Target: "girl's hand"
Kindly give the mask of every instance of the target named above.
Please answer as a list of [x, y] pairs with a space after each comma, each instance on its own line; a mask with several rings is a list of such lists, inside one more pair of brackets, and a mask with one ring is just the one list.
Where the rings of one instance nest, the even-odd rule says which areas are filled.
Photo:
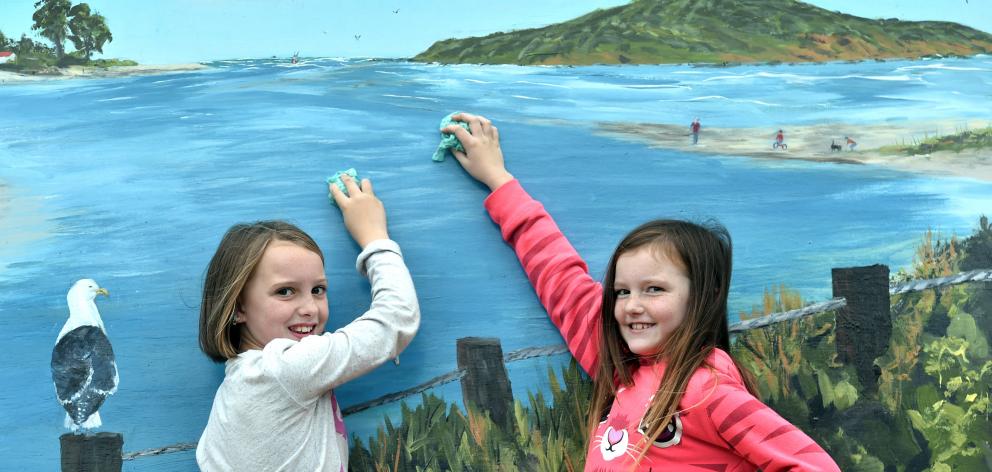
[[370, 242], [380, 239], [388, 239], [385, 210], [381, 201], [375, 196], [371, 182], [367, 179], [361, 180], [361, 188], [349, 175], [342, 175], [341, 178], [347, 190], [347, 196], [335, 184], [329, 184], [330, 191], [337, 205], [341, 210], [344, 223], [346, 228], [352, 237], [360, 247], [365, 248]]
[[452, 153], [465, 170], [474, 178], [489, 187], [492, 192], [500, 186], [514, 178], [505, 168], [503, 156], [500, 147], [498, 130], [489, 120], [482, 116], [465, 113], [460, 113], [452, 116], [452, 120], [468, 123], [471, 130], [471, 134], [459, 125], [449, 125], [440, 131], [455, 135], [466, 150], [463, 152], [452, 149]]

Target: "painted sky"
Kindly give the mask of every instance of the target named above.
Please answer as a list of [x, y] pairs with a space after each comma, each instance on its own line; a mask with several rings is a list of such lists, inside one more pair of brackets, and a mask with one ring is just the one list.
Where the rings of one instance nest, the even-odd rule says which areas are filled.
[[[105, 16], [115, 39], [104, 47], [104, 57], [130, 58], [143, 63], [178, 63], [241, 58], [288, 57], [298, 50], [303, 57], [410, 57], [424, 50], [437, 40], [455, 37], [478, 36], [500, 31], [537, 27], [574, 18], [597, 8], [607, 8], [628, 3], [624, 0], [509, 0], [474, 2], [430, 0], [334, 0], [165, 0], [136, 2], [132, 0], [88, 0], [90, 7]], [[992, 0], [811, 0], [817, 6], [869, 18], [897, 18], [905, 20], [940, 20], [957, 22], [992, 33]], [[19, 37], [23, 33], [39, 38], [31, 28], [35, 0], [0, 0], [0, 31], [10, 37]]]

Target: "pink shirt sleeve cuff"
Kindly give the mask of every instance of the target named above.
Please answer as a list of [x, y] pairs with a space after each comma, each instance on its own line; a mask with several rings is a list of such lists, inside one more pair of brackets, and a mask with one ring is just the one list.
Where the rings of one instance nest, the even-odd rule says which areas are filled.
[[484, 206], [494, 220], [499, 221], [499, 216], [503, 215], [514, 206], [514, 202], [518, 202], [521, 196], [527, 196], [518, 179], [514, 179], [505, 183], [492, 192], [484, 201]]

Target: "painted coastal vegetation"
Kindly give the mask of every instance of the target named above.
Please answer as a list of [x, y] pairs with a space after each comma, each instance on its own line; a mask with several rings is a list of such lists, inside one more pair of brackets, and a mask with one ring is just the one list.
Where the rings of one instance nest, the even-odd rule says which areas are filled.
[[[828, 312], [749, 331], [733, 340], [733, 353], [756, 376], [762, 400], [810, 435], [830, 453], [844, 471], [992, 471], [992, 399], [992, 355], [988, 345], [992, 335], [992, 291], [986, 281], [896, 295], [891, 298], [891, 335], [881, 339], [874, 376], [867, 383], [854, 365], [838, 362], [836, 312]], [[550, 399], [539, 392], [513, 403], [514, 420], [508, 428], [499, 426], [484, 413], [470, 407], [466, 412], [427, 393], [415, 409], [404, 405], [398, 425], [387, 419], [377, 434], [366, 442], [356, 436], [351, 454], [355, 470], [495, 470], [582, 471], [587, 437], [583, 431], [592, 385], [574, 361], [557, 373], [549, 368]], [[945, 237], [929, 232], [921, 237], [913, 265], [893, 274], [893, 281], [942, 277], [969, 270], [992, 267], [992, 228], [984, 216], [973, 234], [965, 238]], [[762, 304], [740, 318], [751, 319], [804, 306], [802, 295], [782, 285], [766, 291]], [[872, 340], [857, 348], [864, 349], [879, 340], [873, 331]]]
[[795, 0], [637, 0], [627, 5], [593, 12], [573, 20], [540, 28], [492, 34], [487, 36], [439, 41], [413, 59], [449, 63], [582, 65], [587, 64], [628, 64], [800, 62], [969, 55], [992, 52], [992, 35], [958, 24], [946, 22], [915, 22], [892, 19], [871, 20], [828, 10]]
[[[103, 53], [103, 46], [113, 41], [113, 36], [105, 17], [91, 8], [89, 4], [82, 2], [74, 4], [68, 0], [42, 0], [36, 2], [36, 9], [32, 17], [33, 22], [31, 28], [51, 44], [34, 40], [25, 33], [21, 34], [20, 38], [8, 37], [0, 31], [0, 51], [6, 51], [13, 59], [0, 64], [0, 69], [23, 73], [38, 74], [58, 74], [60, 69], [76, 66], [80, 67], [87, 66], [104, 68], [114, 66], [131, 66], [136, 65], [135, 61], [111, 59], [93, 59], [94, 54]], [[66, 50], [67, 43], [72, 45], [74, 50]]]

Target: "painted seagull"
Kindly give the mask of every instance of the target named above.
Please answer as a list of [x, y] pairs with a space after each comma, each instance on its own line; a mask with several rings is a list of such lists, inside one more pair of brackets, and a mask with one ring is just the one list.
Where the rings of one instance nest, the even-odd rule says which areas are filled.
[[67, 295], [69, 318], [58, 335], [51, 362], [52, 375], [58, 399], [67, 412], [65, 427], [76, 433], [80, 428], [90, 429], [102, 426], [98, 410], [108, 396], [116, 392], [119, 379], [113, 351], [105, 332], [103, 322], [94, 301], [97, 295], [109, 296], [109, 292], [91, 279], [80, 279], [70, 289]]

